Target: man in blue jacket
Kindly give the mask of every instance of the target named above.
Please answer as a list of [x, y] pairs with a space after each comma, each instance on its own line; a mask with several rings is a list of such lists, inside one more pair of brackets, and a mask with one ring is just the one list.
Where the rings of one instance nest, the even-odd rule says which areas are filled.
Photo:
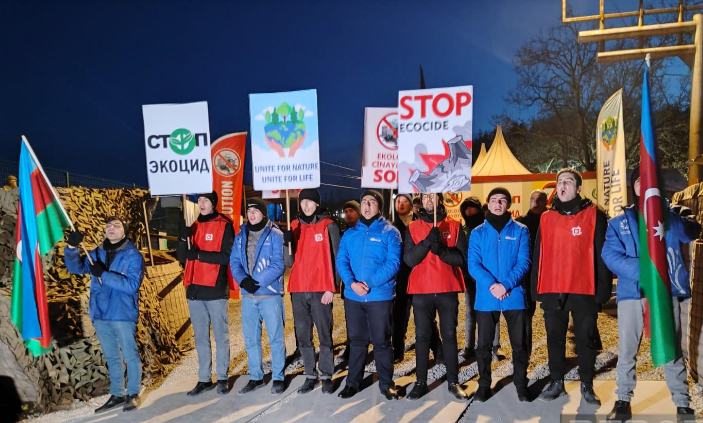
[[[610, 421], [623, 421], [632, 419], [630, 403], [636, 383], [636, 359], [643, 331], [643, 301], [639, 285], [640, 268], [639, 259], [638, 207], [640, 191], [639, 167], [632, 173], [633, 188], [636, 199], [635, 204], [625, 208], [623, 213], [609, 221], [602, 257], [605, 263], [612, 272], [618, 275], [616, 294], [618, 321], [619, 353], [616, 369], [617, 375], [616, 403], [612, 411], [606, 418]], [[688, 274], [682, 258], [681, 246], [698, 238], [702, 227], [694, 220], [685, 218], [671, 210], [668, 216], [668, 224], [665, 235], [669, 276], [671, 284], [672, 298], [677, 344], [677, 357], [663, 366], [666, 381], [676, 407], [679, 421], [695, 421], [690, 404], [690, 398], [685, 364], [680, 349], [681, 334], [680, 319], [680, 310], [689, 307], [691, 288]]]
[[283, 235], [279, 228], [268, 219], [268, 210], [266, 202], [259, 198], [249, 198], [246, 207], [248, 222], [242, 225], [241, 230], [236, 236], [230, 259], [230, 266], [233, 278], [238, 282], [242, 290], [242, 327], [248, 359], [250, 380], [238, 393], [244, 394], [264, 386], [263, 376], [261, 338], [263, 321], [265, 324], [270, 346], [272, 359], [272, 394], [281, 394], [284, 390], [285, 346], [284, 341], [284, 327], [285, 313], [283, 299], [283, 276], [285, 268], [283, 253]]
[[[138, 293], [143, 277], [144, 262], [143, 257], [127, 237], [129, 230], [128, 223], [117, 217], [111, 217], [106, 220], [105, 232], [106, 238], [102, 245], [89, 253], [92, 260], [92, 265], [86, 256], [81, 256], [77, 248], [84, 238], [80, 231], [75, 230], [69, 234], [64, 258], [67, 269], [74, 274], [91, 274], [89, 312], [108, 367], [110, 382], [110, 397], [107, 402], [95, 410], [96, 413], [108, 411], [122, 404], [125, 412], [138, 407], [142, 369], [135, 336], [138, 317]], [[127, 368], [127, 383], [125, 396], [123, 360]]]
[[401, 253], [401, 239], [398, 230], [379, 213], [383, 208], [383, 197], [375, 190], [366, 190], [361, 197], [361, 214], [359, 222], [353, 227], [346, 230], [340, 243], [336, 263], [338, 272], [344, 284], [345, 310], [351, 345], [346, 386], [337, 396], [344, 398], [349, 398], [355, 395], [361, 387], [369, 341], [373, 344], [374, 357], [379, 379], [379, 385], [382, 395], [389, 400], [398, 399], [393, 379], [393, 355], [391, 345], [392, 324], [391, 317], [395, 285], [395, 276], [400, 267]]
[[485, 222], [472, 231], [469, 242], [468, 267], [470, 274], [476, 281], [476, 298], [475, 305], [478, 327], [478, 344], [476, 352], [479, 375], [479, 387], [474, 397], [479, 402], [487, 401], [491, 394], [491, 351], [497, 323], [502, 313], [507, 323], [510, 341], [513, 352], [514, 381], [519, 401], [530, 401], [527, 376], [528, 356], [526, 349], [526, 303], [523, 280], [528, 271], [530, 263], [529, 233], [526, 226], [513, 220], [509, 210], [512, 197], [507, 189], [498, 186], [490, 192], [488, 198], [488, 211]]

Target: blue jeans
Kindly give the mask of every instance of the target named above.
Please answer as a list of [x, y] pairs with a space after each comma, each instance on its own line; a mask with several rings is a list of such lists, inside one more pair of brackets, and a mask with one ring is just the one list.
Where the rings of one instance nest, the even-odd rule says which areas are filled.
[[199, 300], [188, 300], [190, 318], [193, 325], [196, 350], [198, 355], [198, 382], [212, 382], [212, 354], [210, 332], [211, 325], [217, 349], [216, 354], [216, 368], [217, 380], [228, 380], [228, 373], [230, 362], [230, 349], [228, 319], [228, 299], [203, 301]]
[[262, 365], [262, 350], [261, 346], [262, 322], [265, 324], [270, 346], [272, 358], [272, 380], [277, 381], [284, 381], [285, 356], [284, 331], [285, 313], [282, 296], [276, 296], [263, 299], [255, 299], [250, 296], [243, 296], [241, 312], [243, 332], [248, 361], [250, 380], [262, 380], [264, 376]]
[[98, 338], [108, 367], [110, 382], [110, 395], [125, 396], [124, 381], [124, 374], [123, 359], [127, 367], [127, 379], [126, 394], [131, 395], [138, 395], [140, 391], [141, 376], [142, 370], [135, 337], [136, 327], [136, 322], [118, 321], [96, 320], [93, 323]]

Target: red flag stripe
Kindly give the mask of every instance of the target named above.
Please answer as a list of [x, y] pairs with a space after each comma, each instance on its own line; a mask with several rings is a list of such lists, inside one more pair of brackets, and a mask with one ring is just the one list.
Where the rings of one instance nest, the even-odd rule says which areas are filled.
[[49, 322], [48, 304], [46, 298], [43, 270], [43, 266], [38, 244], [35, 247], [35, 254], [34, 258], [35, 264], [34, 268], [35, 278], [35, 296], [39, 323], [41, 328], [42, 337], [40, 339], [40, 345], [45, 348], [49, 348], [51, 341], [51, 336]]
[[[670, 292], [670, 282], [668, 276], [668, 265], [666, 257], [666, 247], [664, 239], [664, 219], [662, 211], [662, 199], [660, 195], [646, 196], [648, 188], [659, 187], [656, 167], [649, 154], [641, 154], [641, 162], [640, 166], [641, 172], [641, 189], [642, 213], [646, 211], [645, 220], [647, 226], [648, 236], [648, 248], [650, 256], [657, 270]], [[661, 223], [661, 238], [653, 232]]]
[[52, 190], [39, 169], [37, 167], [31, 174], [31, 180], [34, 204], [35, 204], [35, 214], [38, 215], [45, 210], [48, 204], [54, 201], [55, 198]]

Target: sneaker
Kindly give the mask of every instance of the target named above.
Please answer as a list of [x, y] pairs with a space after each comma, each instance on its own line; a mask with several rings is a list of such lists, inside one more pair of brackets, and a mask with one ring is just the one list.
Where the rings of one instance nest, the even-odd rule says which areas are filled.
[[127, 395], [125, 401], [123, 408], [123, 411], [127, 412], [133, 410], [137, 408], [139, 403], [139, 395], [135, 394], [136, 395]]
[[480, 402], [485, 402], [490, 398], [491, 394], [491, 392], [490, 387], [482, 386], [481, 385], [476, 392], [473, 397], [474, 400]]
[[592, 384], [581, 383], [581, 393], [582, 397], [588, 404], [597, 405], [601, 405], [601, 401], [597, 395], [594, 391]]
[[390, 401], [394, 400], [398, 400], [399, 398], [397, 390], [394, 386], [389, 388], [381, 389], [381, 393], [386, 399]]
[[322, 393], [327, 394], [332, 394], [334, 391], [334, 382], [330, 379], [324, 379], [322, 382]]
[[566, 394], [564, 386], [564, 381], [560, 379], [561, 380], [551, 380], [550, 382], [544, 389], [539, 396], [538, 399], [542, 401], [551, 401]]
[[342, 391], [337, 396], [343, 399], [347, 399], [352, 397], [358, 393], [358, 388], [353, 387], [348, 385], [346, 385]]
[[218, 380], [217, 383], [217, 393], [220, 394], [226, 394], [230, 391], [227, 380]]
[[239, 394], [245, 394], [253, 391], [264, 386], [265, 384], [263, 380], [249, 380], [249, 381], [239, 392]]
[[677, 407], [677, 423], [687, 423], [696, 422], [695, 414], [694, 410], [688, 407]]
[[306, 378], [305, 382], [302, 385], [297, 391], [300, 394], [305, 394], [310, 392], [315, 389], [316, 386], [318, 381], [317, 379], [310, 378]]
[[526, 387], [522, 387], [524, 388], [517, 388], [517, 392], [518, 400], [521, 402], [531, 402], [530, 393], [528, 388]]
[[405, 398], [412, 401], [417, 400], [424, 396], [428, 391], [428, 387], [426, 383], [417, 381], [414, 385], [413, 389], [407, 394]]
[[453, 395], [457, 400], [463, 401], [468, 400], [468, 396], [461, 385], [459, 383], [455, 382], [451, 383], [452, 382], [448, 383], [448, 389], [449, 393]]
[[210, 381], [206, 382], [197, 382], [196, 386], [190, 391], [186, 394], [189, 396], [195, 396], [200, 394], [203, 392], [211, 390], [211, 389], [215, 388], [216, 385]]
[[283, 393], [285, 389], [285, 386], [284, 381], [273, 381], [271, 391], [271, 393], [275, 395]]
[[102, 405], [95, 410], [95, 414], [108, 411], [120, 405], [124, 404], [125, 400], [124, 396], [119, 396], [111, 395], [107, 402]]
[[617, 400], [611, 412], [607, 415], [606, 420], [608, 422], [624, 422], [631, 419], [632, 415], [631, 406], [629, 401], [621, 401]]

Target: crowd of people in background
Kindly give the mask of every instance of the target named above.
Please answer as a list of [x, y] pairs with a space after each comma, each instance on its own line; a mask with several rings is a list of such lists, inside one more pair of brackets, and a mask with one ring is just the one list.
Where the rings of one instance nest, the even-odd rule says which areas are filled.
[[[556, 190], [551, 201], [543, 190], [532, 191], [529, 211], [515, 220], [509, 210], [514, 196], [502, 186], [492, 189], [485, 200], [469, 196], [460, 206], [461, 222], [449, 217], [441, 194], [397, 195], [394, 199], [393, 222], [383, 215], [384, 199], [378, 191], [366, 190], [359, 199], [344, 203], [344, 232], [323, 206], [319, 191], [307, 188], [299, 193], [300, 212], [285, 231], [269, 219], [266, 201], [258, 198], [247, 198], [245, 210], [247, 221], [236, 236], [230, 219], [216, 211], [218, 198], [214, 192], [198, 196], [199, 216], [191, 226], [181, 225], [177, 254], [185, 270], [184, 281], [198, 358], [198, 384], [187, 394], [193, 396], [216, 387], [219, 394], [228, 394], [229, 348], [228, 298], [236, 280], [242, 292], [241, 323], [248, 360], [249, 382], [238, 392], [244, 395], [265, 385], [262, 358], [262, 323], [266, 328], [271, 356], [272, 394], [285, 392], [284, 369], [286, 364], [284, 295], [290, 293], [297, 347], [303, 361], [305, 381], [296, 392], [306, 395], [321, 384], [324, 395], [334, 393], [333, 307], [335, 294], [343, 297], [347, 338], [343, 357], [348, 363], [348, 377], [338, 396], [349, 399], [363, 389], [362, 382], [370, 343], [382, 396], [391, 401], [400, 397], [393, 380], [393, 366], [403, 360], [408, 349], [406, 334], [412, 309], [415, 326], [416, 382], [404, 398], [417, 401], [428, 393], [428, 370], [431, 352], [435, 363], [445, 365], [448, 392], [459, 401], [470, 399], [459, 381], [459, 359], [476, 360], [479, 376], [474, 401], [488, 401], [492, 395], [491, 362], [500, 358], [500, 320], [504, 319], [512, 352], [513, 380], [519, 402], [532, 401], [527, 372], [533, 345], [533, 317], [540, 302], [547, 336], [549, 382], [536, 398], [548, 402], [565, 395], [566, 341], [569, 324], [572, 320], [582, 401], [599, 406], [600, 400], [593, 387], [595, 360], [601, 342], [597, 327], [598, 312], [612, 297], [613, 272], [619, 277], [616, 292], [620, 343], [617, 367], [617, 402], [607, 419], [621, 422], [633, 417], [630, 405], [636, 380], [635, 364], [643, 329], [643, 301], [639, 286], [639, 245], [637, 212], [640, 180], [638, 171], [633, 172], [634, 204], [609, 222], [605, 213], [581, 194], [583, 181], [578, 171], [566, 168], [557, 173]], [[138, 309], [137, 294], [144, 261], [127, 237], [128, 225], [117, 217], [106, 221], [106, 241], [90, 254], [91, 261], [75, 248], [83, 237], [77, 230], [69, 235], [65, 262], [72, 273], [92, 273], [90, 312], [110, 370], [110, 399], [97, 412], [123, 405], [125, 410], [137, 408], [141, 367], [134, 338]], [[683, 207], [671, 208], [666, 234], [677, 335], [681, 339], [679, 312], [687, 307], [691, 292], [686, 266], [682, 266], [681, 247], [699, 236], [701, 227]], [[693, 418], [684, 362], [679, 347], [676, 359], [663, 367], [680, 422]], [[456, 345], [460, 300], [465, 301], [465, 346]], [[216, 382], [212, 381], [210, 330], [216, 342]], [[122, 360], [127, 364], [128, 381], [125, 392]], [[313, 342], [313, 326], [318, 334], [319, 356]], [[288, 283], [284, 284], [285, 268], [290, 268]]]

